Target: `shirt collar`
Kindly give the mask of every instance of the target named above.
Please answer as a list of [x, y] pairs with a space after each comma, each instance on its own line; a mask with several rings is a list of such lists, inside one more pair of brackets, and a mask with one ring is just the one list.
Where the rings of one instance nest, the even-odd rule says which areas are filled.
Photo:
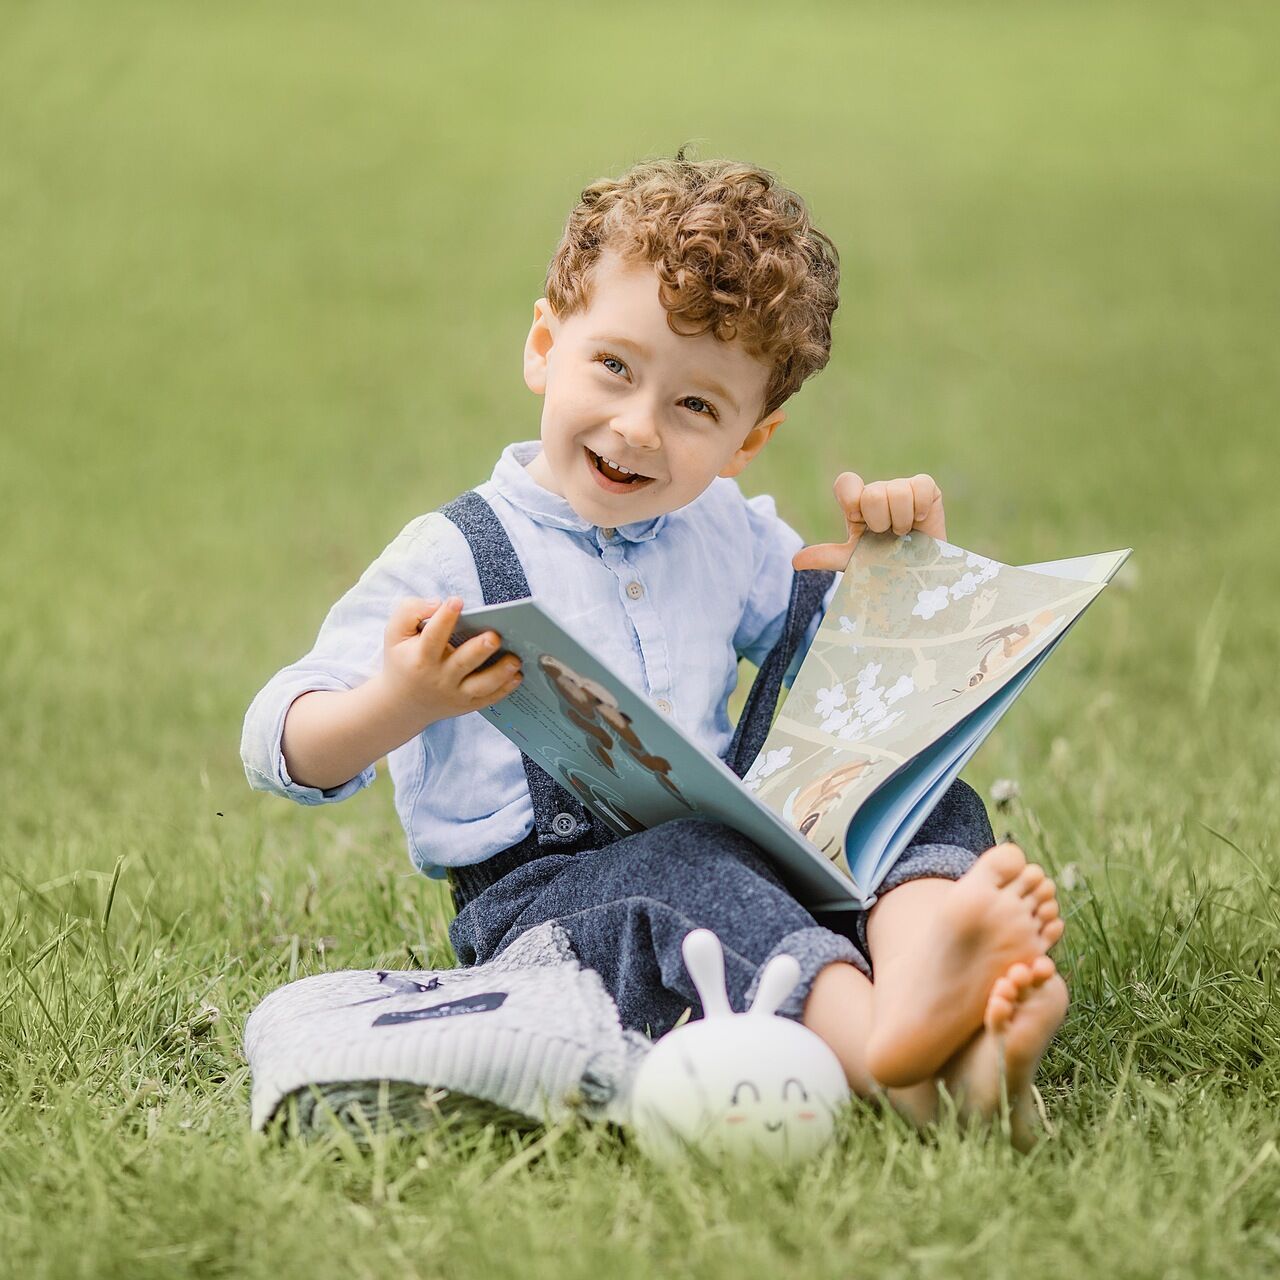
[[[514, 442], [504, 449], [494, 469], [491, 479], [497, 491], [513, 505], [538, 523], [590, 536], [597, 527], [579, 515], [565, 499], [540, 485], [528, 473], [525, 466], [541, 450], [541, 441]], [[667, 512], [653, 518], [615, 527], [617, 536], [629, 542], [649, 541], [661, 530], [667, 518]]]

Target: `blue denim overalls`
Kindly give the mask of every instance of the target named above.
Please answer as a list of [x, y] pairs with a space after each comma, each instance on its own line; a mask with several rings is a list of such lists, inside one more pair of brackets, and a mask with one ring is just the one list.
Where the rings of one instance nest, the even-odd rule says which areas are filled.
[[[778, 1012], [798, 1019], [815, 975], [831, 961], [848, 961], [870, 977], [865, 912], [832, 913], [822, 924], [789, 893], [754, 842], [718, 822], [695, 818], [675, 820], [620, 838], [526, 754], [522, 757], [534, 807], [534, 827], [521, 842], [478, 863], [448, 870], [457, 915], [448, 931], [461, 964], [486, 963], [526, 930], [553, 919], [565, 930], [580, 961], [598, 972], [617, 1004], [623, 1025], [658, 1035], [670, 1029], [687, 1007], [701, 1008], [684, 966], [679, 944], [690, 930], [703, 926], [717, 933], [724, 949], [727, 986], [732, 1006], [743, 1010], [754, 996], [760, 973], [774, 954], [791, 953], [800, 962], [801, 980]], [[879, 889], [881, 894], [908, 880], [929, 876], [958, 879], [994, 840], [984, 807], [972, 788], [956, 780]], [[759, 670], [724, 760], [740, 776], [745, 774], [767, 735], [784, 676], [833, 575], [827, 571], [796, 571], [783, 634]], [[479, 494], [471, 490], [440, 509], [464, 533], [473, 554], [486, 605], [531, 595], [521, 564], [495, 512]]]

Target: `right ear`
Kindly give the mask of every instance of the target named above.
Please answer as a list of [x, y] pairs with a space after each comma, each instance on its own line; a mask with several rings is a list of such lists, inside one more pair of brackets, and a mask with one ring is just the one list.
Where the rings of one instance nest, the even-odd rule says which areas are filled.
[[547, 363], [560, 323], [545, 297], [537, 300], [534, 305], [534, 317], [525, 343], [523, 365], [524, 379], [530, 390], [539, 395], [545, 394], [547, 379]]

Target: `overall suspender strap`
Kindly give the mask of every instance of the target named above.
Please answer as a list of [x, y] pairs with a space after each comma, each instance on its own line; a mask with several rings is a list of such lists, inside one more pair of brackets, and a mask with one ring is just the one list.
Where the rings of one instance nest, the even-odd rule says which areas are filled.
[[[618, 838], [614, 831], [588, 811], [583, 804], [522, 751], [521, 755], [534, 810], [534, 830], [516, 845], [475, 864], [448, 869], [456, 909], [461, 910], [466, 903], [514, 869], [548, 853], [572, 853], [602, 847]], [[768, 733], [783, 678], [834, 573], [806, 569], [795, 573], [783, 632], [758, 673], [725, 758], [739, 776], [745, 774]], [[485, 604], [503, 603], [532, 595], [523, 568], [506, 532], [489, 503], [472, 489], [439, 509], [464, 534], [473, 555]]]
[[453, 522], [466, 538], [475, 562], [485, 604], [503, 603], [527, 597], [531, 594], [521, 563], [504, 529], [489, 503], [476, 490], [469, 490], [440, 508], [440, 512]]
[[729, 767], [741, 778], [748, 771], [769, 732], [784, 677], [815, 613], [821, 606], [822, 598], [836, 575], [828, 570], [796, 570], [794, 574], [786, 618], [781, 636], [760, 667], [724, 758]]
[[[506, 532], [489, 503], [472, 489], [439, 509], [466, 536], [477, 570], [485, 604], [503, 603], [532, 595], [523, 568]], [[581, 801], [558, 783], [527, 754], [521, 755], [533, 805], [537, 843], [542, 852], [572, 852], [581, 848], [599, 847], [617, 838], [615, 833], [586, 810]]]

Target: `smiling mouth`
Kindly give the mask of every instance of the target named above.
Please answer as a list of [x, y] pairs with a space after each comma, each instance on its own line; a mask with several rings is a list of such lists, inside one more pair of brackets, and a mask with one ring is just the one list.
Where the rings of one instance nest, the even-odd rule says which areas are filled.
[[782, 1121], [776, 1121], [774, 1122], [766, 1122], [764, 1125], [765, 1129], [770, 1132], [774, 1132], [782, 1127]]
[[632, 471], [621, 469], [588, 448], [584, 446], [588, 462], [596, 476], [606, 482], [606, 487], [613, 492], [621, 492], [641, 488], [652, 482], [654, 478]]

